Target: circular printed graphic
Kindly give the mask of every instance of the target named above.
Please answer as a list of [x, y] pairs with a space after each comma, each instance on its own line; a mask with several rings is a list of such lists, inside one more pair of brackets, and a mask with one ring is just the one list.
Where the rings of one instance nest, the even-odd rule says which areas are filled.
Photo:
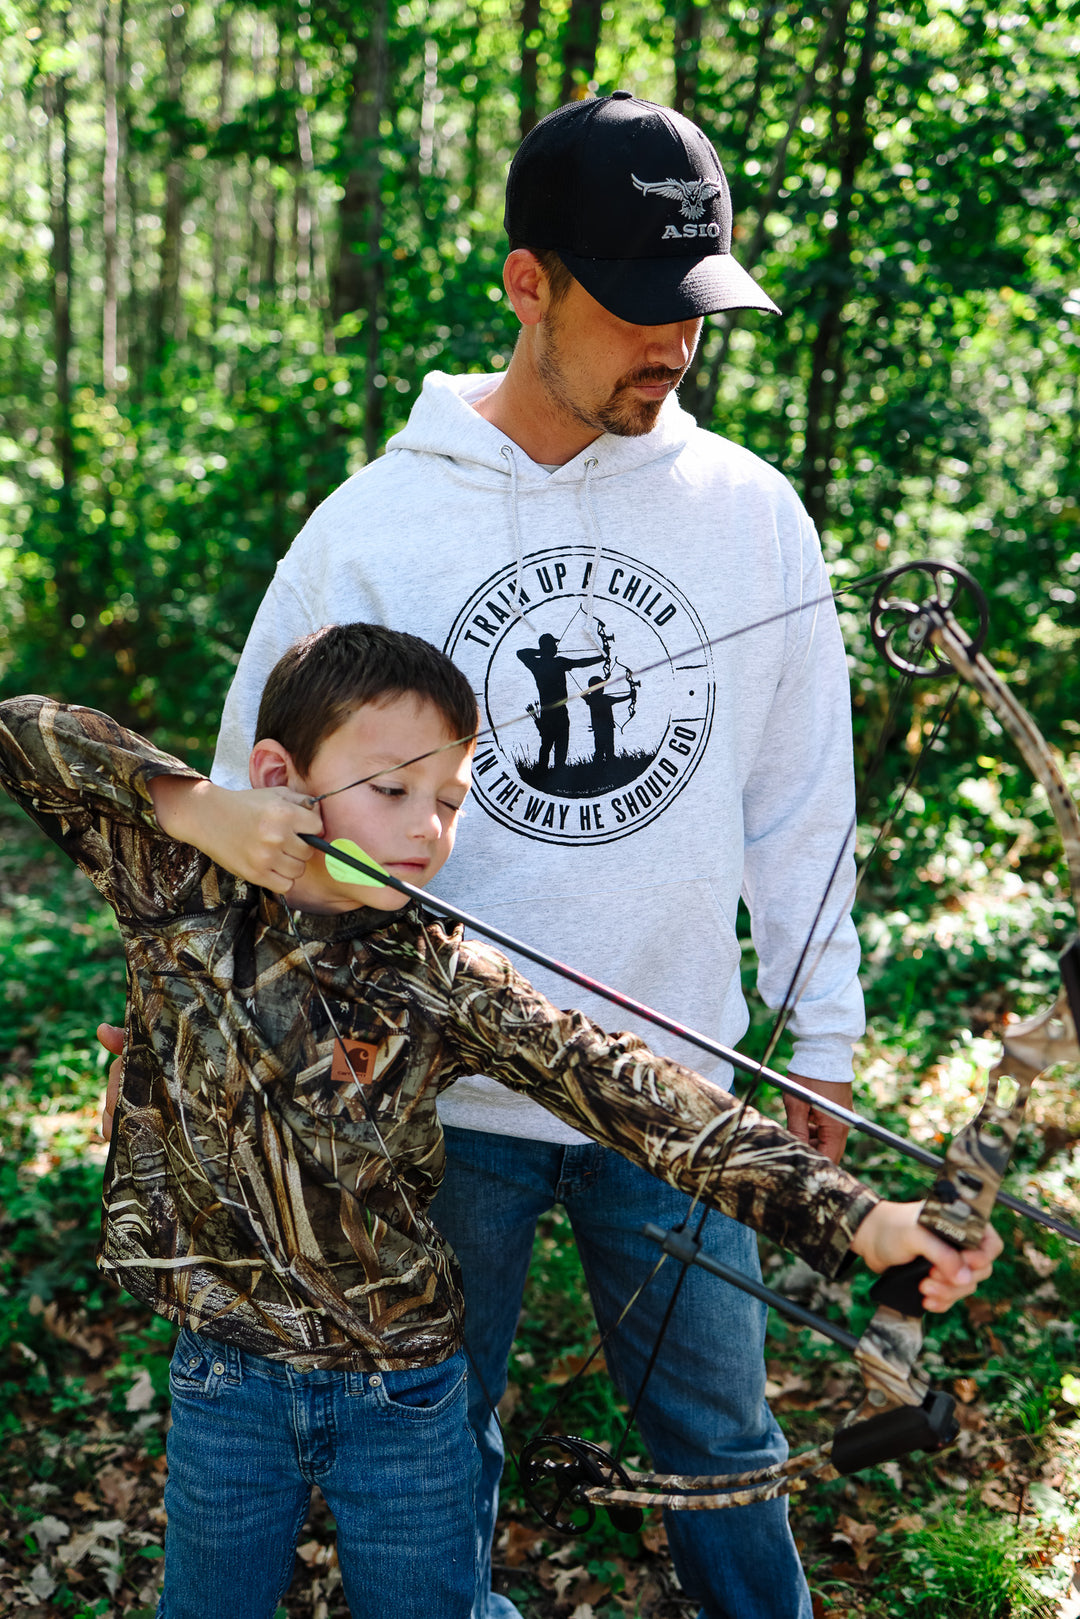
[[701, 620], [669, 579], [633, 558], [604, 548], [590, 604], [589, 593], [595, 550], [582, 546], [556, 546], [524, 558], [520, 599], [515, 598], [517, 566], [509, 563], [476, 591], [455, 622], [444, 648], [469, 678], [480, 701], [483, 727], [473, 766], [473, 794], [489, 815], [520, 834], [542, 841], [576, 845], [615, 841], [660, 816], [691, 778], [707, 742], [714, 710], [715, 682], [711, 654]]

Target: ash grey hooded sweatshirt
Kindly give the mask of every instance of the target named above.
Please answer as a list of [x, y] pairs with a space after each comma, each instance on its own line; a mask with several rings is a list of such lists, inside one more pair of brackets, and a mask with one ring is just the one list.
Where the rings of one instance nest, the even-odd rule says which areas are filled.
[[[813, 929], [790, 1029], [795, 1037], [792, 1072], [828, 1081], [851, 1078], [851, 1047], [863, 1030], [857, 940], [850, 916], [854, 811], [847, 665], [816, 534], [791, 485], [759, 458], [698, 426], [670, 397], [652, 433], [634, 438], [604, 435], [554, 471], [538, 465], [472, 408], [500, 379], [434, 373], [384, 456], [348, 480], [317, 509], [281, 563], [256, 617], [226, 704], [213, 774], [222, 785], [244, 787], [262, 685], [277, 658], [299, 637], [328, 622], [378, 621], [443, 646], [472, 680], [484, 726], [473, 765], [474, 784], [451, 859], [432, 892], [726, 1044], [736, 1045], [748, 1025], [734, 920], [741, 892], [750, 908], [761, 995], [772, 1008], [783, 1003]], [[584, 1139], [533, 1102], [481, 1077], [457, 1082], [439, 1103], [444, 1124], [559, 1141]], [[634, 1028], [654, 1049], [706, 1071], [710, 1058], [526, 962], [516, 963], [557, 1006], [578, 1005], [605, 1028]], [[727, 1085], [731, 1071], [719, 1064], [711, 1078]]]

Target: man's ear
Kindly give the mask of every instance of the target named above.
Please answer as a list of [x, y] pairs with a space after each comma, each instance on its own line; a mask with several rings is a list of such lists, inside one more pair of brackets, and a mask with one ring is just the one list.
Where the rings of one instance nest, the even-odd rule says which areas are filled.
[[293, 787], [299, 778], [294, 768], [291, 756], [284, 746], [272, 739], [262, 739], [253, 746], [249, 759], [249, 780], [252, 787]]
[[538, 324], [549, 306], [550, 292], [547, 277], [538, 259], [529, 249], [519, 248], [511, 251], [504, 264], [503, 275], [504, 288], [518, 318], [524, 327]]

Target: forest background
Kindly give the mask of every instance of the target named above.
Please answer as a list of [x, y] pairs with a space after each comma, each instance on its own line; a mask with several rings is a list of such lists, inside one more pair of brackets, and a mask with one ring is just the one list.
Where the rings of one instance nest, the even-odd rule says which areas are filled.
[[[1080, 3], [1048, 0], [1029, 10], [966, 0], [695, 3], [691, 0], [525, 0], [513, 10], [489, 0], [346, 0], [307, 7], [152, 0], [0, 1], [0, 693], [39, 690], [101, 707], [204, 766], [238, 650], [273, 567], [316, 504], [402, 424], [425, 372], [503, 369], [515, 336], [500, 280], [502, 190], [509, 155], [539, 116], [572, 97], [624, 88], [677, 107], [707, 128], [724, 159], [738, 220], [735, 250], [785, 312], [712, 317], [681, 399], [701, 422], [747, 445], [790, 477], [817, 523], [837, 586], [894, 563], [931, 556], [964, 562], [991, 599], [990, 653], [1073, 771], [1080, 733], [1078, 463], [1080, 455]], [[0, 1605], [21, 1614], [151, 1613], [158, 1547], [168, 1334], [97, 1285], [90, 1262], [99, 1174], [93, 1023], [123, 1007], [115, 933], [90, 896], [9, 813], [0, 860], [1, 1381], [4, 1388]], [[1074, 1612], [1078, 1270], [1061, 1241], [1018, 1226], [987, 1297], [936, 1332], [931, 1356], [968, 1413], [961, 1452], [831, 1488], [797, 1509], [819, 1613], [999, 1615]], [[1048, 809], [993, 721], [962, 693], [868, 873], [859, 902], [872, 1030], [860, 1063], [865, 1109], [938, 1142], [974, 1108], [995, 1023], [1046, 1001], [1073, 908]], [[558, 1552], [510, 1497], [499, 1574], [529, 1614], [686, 1613], [668, 1579], [659, 1526], [638, 1543], [599, 1527]], [[899, 701], [869, 641], [865, 600], [842, 598], [862, 773], [865, 847], [947, 699], [949, 682], [929, 681]], [[546, 1229], [515, 1367], [513, 1420], [528, 1427], [589, 1333], [572, 1256], [557, 1220]], [[1025, 1137], [1017, 1189], [1077, 1211], [1079, 1107], [1065, 1079], [1043, 1091]], [[817, 1340], [777, 1330], [776, 1401], [797, 1439], [842, 1409], [848, 1386]], [[289, 1613], [341, 1612], [329, 1525], [316, 1507]], [[865, 1149], [859, 1164], [898, 1190], [917, 1184]], [[593, 1377], [580, 1425], [610, 1420], [610, 1402]]]

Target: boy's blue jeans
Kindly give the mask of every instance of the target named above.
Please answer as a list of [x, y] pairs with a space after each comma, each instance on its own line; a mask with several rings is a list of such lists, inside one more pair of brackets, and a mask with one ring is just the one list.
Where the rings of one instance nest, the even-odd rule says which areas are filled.
[[[558, 1201], [569, 1215], [598, 1322], [606, 1330], [656, 1263], [660, 1250], [638, 1234], [644, 1222], [673, 1226], [685, 1219], [690, 1200], [616, 1153], [592, 1144], [566, 1146], [447, 1127], [447, 1172], [430, 1213], [456, 1251], [463, 1268], [467, 1349], [492, 1400], [501, 1398], [537, 1218]], [[761, 1468], [786, 1457], [786, 1443], [764, 1400], [764, 1305], [693, 1266], [689, 1268], [637, 1421], [657, 1470], [704, 1475]], [[811, 1600], [787, 1520], [787, 1501], [777, 1500], [749, 1507], [664, 1513], [672, 1555], [681, 1582], [705, 1619], [810, 1619]], [[636, 1394], [679, 1268], [669, 1260], [604, 1348], [611, 1374], [627, 1400]], [[489, 1594], [491, 1543], [502, 1458], [501, 1437], [477, 1378], [470, 1377], [470, 1406], [485, 1466], [480, 1498], [481, 1532], [485, 1532], [479, 1613], [485, 1619], [511, 1619], [518, 1612], [506, 1598]], [[759, 1277], [756, 1238], [746, 1227], [710, 1211], [701, 1241], [710, 1254]]]
[[351, 1619], [467, 1619], [473, 1609], [477, 1578], [476, 1494], [480, 1461], [468, 1421], [465, 1359], [460, 1353], [433, 1367], [383, 1373], [301, 1372], [183, 1329], [176, 1345], [170, 1375], [173, 1420], [167, 1446], [165, 1583], [158, 1619], [270, 1619], [290, 1582], [297, 1539], [307, 1514], [312, 1484], [318, 1484], [336, 1519], [339, 1562]]

